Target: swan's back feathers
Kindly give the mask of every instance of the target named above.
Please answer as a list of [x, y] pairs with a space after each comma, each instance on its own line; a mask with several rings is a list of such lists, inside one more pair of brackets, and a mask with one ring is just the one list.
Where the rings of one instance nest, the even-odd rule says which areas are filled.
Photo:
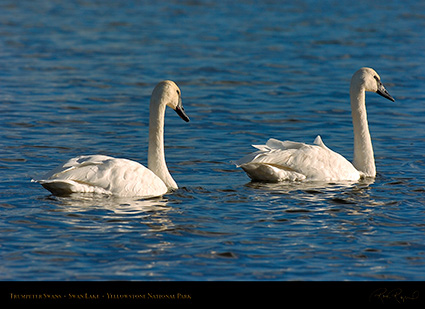
[[360, 174], [353, 166], [350, 162], [340, 155], [327, 148], [319, 136], [315, 140], [315, 145], [289, 141], [281, 141], [274, 139], [269, 139], [265, 145], [255, 147], [260, 151], [248, 155], [236, 162], [236, 164], [245, 170], [251, 179], [259, 181], [309, 180], [331, 181], [334, 180], [359, 180]]
[[147, 197], [165, 194], [168, 190], [163, 181], [151, 171], [142, 165], [134, 161], [99, 155], [81, 156], [71, 159], [45, 176], [44, 180], [39, 181], [43, 186], [54, 194], [67, 194], [75, 192], [112, 194], [122, 196], [142, 196]]
[[323, 148], [328, 149], [322, 140], [319, 134], [315, 139], [313, 143], [316, 145], [317, 145]]

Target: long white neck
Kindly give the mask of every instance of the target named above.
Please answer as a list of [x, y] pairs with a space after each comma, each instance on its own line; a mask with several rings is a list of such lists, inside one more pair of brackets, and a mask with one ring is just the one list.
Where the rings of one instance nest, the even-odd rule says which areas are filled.
[[166, 105], [161, 99], [156, 99], [152, 97], [150, 104], [149, 131], [148, 165], [148, 168], [158, 176], [165, 184], [169, 189], [177, 189], [178, 187], [168, 170], [165, 159], [164, 148], [164, 120]]
[[364, 173], [365, 176], [370, 177], [376, 177], [376, 170], [372, 143], [368, 125], [366, 108], [365, 103], [365, 90], [363, 86], [359, 85], [351, 85], [350, 90], [350, 95], [354, 136], [354, 155], [353, 164], [356, 169]]

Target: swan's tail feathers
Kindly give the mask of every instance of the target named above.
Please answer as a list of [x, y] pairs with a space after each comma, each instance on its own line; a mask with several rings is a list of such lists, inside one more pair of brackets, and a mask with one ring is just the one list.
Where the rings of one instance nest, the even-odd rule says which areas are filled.
[[269, 148], [271, 147], [269, 147], [266, 145], [253, 145], [251, 146], [263, 152], [268, 151], [272, 150]]
[[235, 162], [237, 167], [241, 167], [253, 181], [275, 182], [288, 181], [300, 181], [305, 180], [306, 176], [289, 167], [286, 163], [289, 161], [293, 153], [306, 146], [306, 144], [297, 142], [287, 141], [282, 141], [272, 138], [267, 141], [266, 145], [252, 145], [260, 151], [249, 154]]
[[53, 180], [47, 179], [49, 180], [39, 180], [35, 182], [40, 183], [43, 187], [49, 191], [54, 195], [60, 196], [67, 195], [74, 193], [91, 193], [110, 194], [110, 192], [102, 188], [93, 186], [80, 182], [72, 180], [66, 179], [65, 180], [61, 179], [51, 179]]
[[284, 150], [293, 149], [298, 149], [306, 145], [304, 143], [288, 141], [282, 141], [272, 138], [267, 141], [266, 146], [270, 149]]
[[73, 181], [65, 180], [41, 180], [39, 181], [38, 181], [43, 187], [52, 193], [52, 194], [61, 196], [62, 195], [68, 195], [76, 191], [75, 185], [74, 185]]
[[247, 155], [237, 161], [232, 163], [235, 163], [237, 167], [241, 167], [241, 165], [252, 162], [267, 155], [276, 151], [292, 149], [299, 149], [307, 144], [297, 142], [287, 141], [282, 141], [272, 138], [267, 141], [266, 145], [251, 145], [259, 151]]
[[305, 179], [305, 175], [299, 173], [289, 168], [277, 165], [264, 163], [248, 163], [240, 165], [240, 166], [247, 174], [253, 181], [277, 182], [286, 181], [301, 181]]
[[230, 162], [236, 165], [236, 167], [242, 167], [242, 165], [248, 164], [257, 158], [257, 156], [261, 154], [263, 152], [258, 151], [258, 152], [251, 153], [247, 155], [236, 161], [232, 161]]

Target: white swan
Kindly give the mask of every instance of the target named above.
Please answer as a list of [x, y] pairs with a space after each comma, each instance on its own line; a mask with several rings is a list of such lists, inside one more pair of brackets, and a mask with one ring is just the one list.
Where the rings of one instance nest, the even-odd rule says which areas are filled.
[[237, 166], [242, 168], [252, 180], [257, 181], [275, 182], [284, 181], [299, 181], [303, 180], [314, 181], [355, 181], [365, 177], [376, 177], [376, 171], [372, 144], [368, 126], [365, 102], [365, 91], [375, 92], [390, 100], [394, 101], [381, 82], [378, 74], [372, 68], [361, 68], [352, 76], [350, 88], [350, 95], [354, 136], [354, 158], [352, 163], [339, 154], [326, 147], [319, 136], [315, 138], [314, 145], [288, 141], [281, 141], [274, 139], [269, 139], [265, 145], [254, 145], [259, 151], [246, 156], [236, 162]]
[[163, 136], [165, 110], [167, 106], [172, 107], [184, 121], [188, 122], [189, 118], [185, 113], [182, 105], [180, 89], [173, 81], [162, 81], [153, 90], [150, 102], [149, 135], [148, 160], [148, 168], [134, 161], [101, 155], [80, 156], [71, 159], [46, 175], [43, 180], [37, 180], [42, 186], [56, 195], [61, 195], [73, 193], [98, 193], [122, 196], [138, 196], [146, 198], [163, 195], [171, 189], [179, 188], [167, 169], [165, 160]]

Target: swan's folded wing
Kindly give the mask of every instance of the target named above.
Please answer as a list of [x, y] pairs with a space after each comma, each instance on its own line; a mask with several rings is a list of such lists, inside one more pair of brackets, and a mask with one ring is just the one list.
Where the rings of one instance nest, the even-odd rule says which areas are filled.
[[165, 194], [168, 190], [163, 181], [147, 168], [137, 162], [125, 159], [120, 159], [104, 156], [96, 155], [94, 156], [81, 156], [70, 160], [47, 175], [44, 180], [39, 181], [45, 188], [51, 191], [60, 190], [67, 193], [78, 192], [87, 192], [112, 194], [122, 196], [156, 196]]

